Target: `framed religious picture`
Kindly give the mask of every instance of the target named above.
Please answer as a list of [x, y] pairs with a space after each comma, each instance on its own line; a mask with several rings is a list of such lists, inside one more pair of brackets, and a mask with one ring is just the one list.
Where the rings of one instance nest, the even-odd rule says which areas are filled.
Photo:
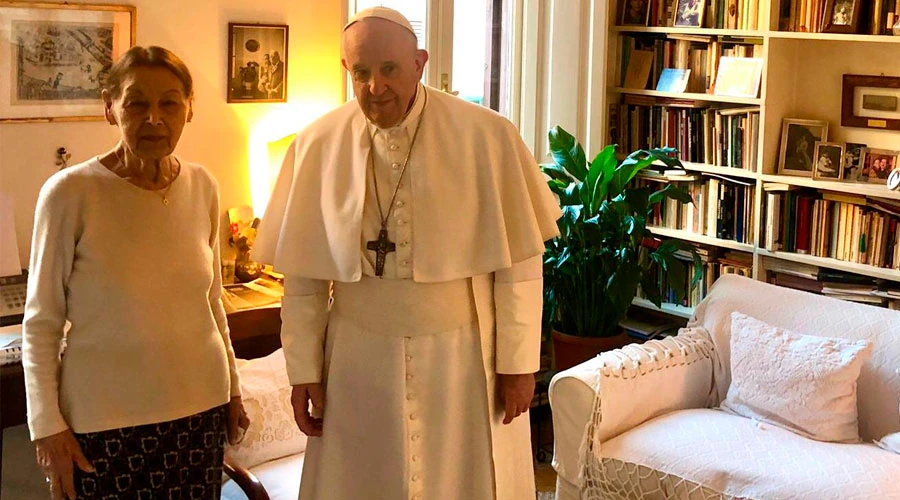
[[64, 4], [5, 1], [0, 6], [0, 111], [0, 122], [42, 122], [103, 120], [103, 103], [100, 95], [110, 67], [116, 59], [135, 43], [136, 11], [134, 6], [117, 5]]
[[647, 26], [649, 22], [649, 16], [650, 0], [622, 0], [621, 6], [622, 10], [620, 18], [620, 25], [628, 25]]
[[824, 21], [823, 32], [828, 33], [848, 33], [852, 34], [858, 32], [862, 4], [865, 0], [826, 0], [824, 11]]
[[698, 28], [702, 27], [705, 4], [704, 0], [676, 0], [675, 3], [673, 25], [677, 27], [694, 27]]
[[286, 102], [287, 96], [288, 33], [290, 28], [286, 25], [229, 23], [228, 28], [227, 103]]
[[867, 144], [855, 143], [846, 143], [844, 149], [843, 172], [843, 181], [856, 182], [864, 181], [867, 179], [862, 176], [862, 170], [860, 160], [862, 149], [866, 148]]
[[864, 174], [867, 178], [869, 183], [882, 184], [886, 184], [890, 173], [899, 166], [900, 152], [892, 150], [885, 150], [868, 148], [864, 148], [861, 153], [861, 162]]
[[816, 143], [814, 156], [815, 162], [813, 173], [813, 178], [820, 180], [831, 180], [840, 181], [843, 177], [844, 143], [830, 143], [821, 141]]
[[890, 76], [876, 76], [854, 75], [844, 74], [842, 81], [841, 125], [847, 127], [857, 127], [890, 130], [900, 130], [900, 77]]
[[813, 171], [816, 141], [827, 141], [828, 123], [824, 121], [796, 119], [784, 119], [782, 131], [778, 169], [778, 174], [812, 177]]

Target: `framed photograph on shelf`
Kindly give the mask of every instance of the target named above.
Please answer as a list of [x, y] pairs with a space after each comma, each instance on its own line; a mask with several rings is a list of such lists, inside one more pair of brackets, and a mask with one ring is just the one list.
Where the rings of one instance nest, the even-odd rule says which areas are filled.
[[698, 28], [702, 27], [705, 4], [704, 0], [675, 0], [675, 4], [673, 24], [676, 27], [693, 27]]
[[886, 184], [891, 171], [900, 166], [900, 152], [891, 150], [887, 150], [868, 148], [863, 148], [861, 152], [861, 157], [860, 161], [862, 166], [864, 175], [867, 177], [869, 183], [882, 184]]
[[112, 63], [135, 42], [136, 7], [123, 5], [60, 4], [11, 1], [0, 4], [0, 70], [0, 122], [43, 122], [104, 120], [101, 92]]
[[844, 74], [842, 84], [841, 125], [847, 127], [857, 127], [890, 130], [900, 130], [900, 77], [882, 76], [848, 75]]
[[649, 22], [649, 14], [650, 0], [622, 0], [621, 6], [622, 10], [620, 18], [620, 25], [647, 26]]
[[824, 21], [823, 32], [828, 33], [842, 33], [853, 34], [858, 32], [859, 23], [861, 14], [861, 7], [864, 0], [826, 0], [824, 11]]
[[814, 158], [816, 158], [813, 173], [813, 178], [819, 180], [832, 180], [839, 181], [843, 179], [843, 172], [844, 166], [843, 162], [844, 156], [844, 144], [840, 143], [829, 143], [820, 141], [816, 143]]
[[228, 23], [228, 48], [227, 103], [287, 102], [287, 83], [288, 39], [289, 26], [285, 25]]
[[783, 126], [780, 147], [780, 151], [778, 167], [778, 174], [812, 177], [814, 162], [816, 142], [827, 142], [828, 122], [816, 120], [792, 119], [783, 119]]
[[867, 179], [862, 176], [860, 158], [862, 149], [866, 148], [867, 144], [853, 143], [846, 143], [844, 151], [843, 170], [843, 175], [842, 177], [844, 181], [855, 182], [866, 181]]

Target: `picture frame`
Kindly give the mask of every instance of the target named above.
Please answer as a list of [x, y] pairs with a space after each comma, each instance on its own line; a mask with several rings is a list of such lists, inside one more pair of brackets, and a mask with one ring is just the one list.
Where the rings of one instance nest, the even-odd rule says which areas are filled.
[[5, 1], [0, 4], [0, 118], [0, 123], [29, 122], [102, 121], [104, 117], [104, 109], [101, 93], [109, 69], [117, 58], [135, 44], [136, 7], [126, 5], [106, 5]]
[[849, 127], [871, 128], [885, 130], [900, 130], [900, 77], [886, 76], [873, 76], [844, 74], [842, 80], [841, 126]]
[[886, 185], [889, 176], [892, 171], [900, 167], [900, 151], [869, 148], [862, 148], [860, 161], [863, 169], [863, 173], [866, 177], [869, 183]]
[[786, 118], [783, 121], [778, 168], [778, 174], [812, 177], [814, 163], [815, 147], [816, 141], [827, 142], [828, 121]]
[[845, 182], [865, 182], [867, 179], [862, 175], [860, 159], [862, 149], [866, 148], [868, 144], [856, 143], [846, 143], [844, 151], [843, 169], [843, 173], [842, 177]]
[[863, 0], [826, 0], [823, 19], [824, 23], [822, 31], [826, 33], [837, 33], [854, 34], [858, 32]]
[[678, 27], [690, 27], [699, 28], [703, 26], [703, 17], [706, 3], [702, 0], [675, 0], [675, 4], [673, 20], [673, 26]]
[[228, 23], [228, 57], [226, 83], [227, 103], [264, 103], [287, 102], [289, 25], [251, 23]]
[[818, 141], [815, 146], [813, 179], [820, 180], [840, 181], [843, 179], [844, 163], [844, 155], [845, 147], [844, 143], [835, 143]]
[[650, 4], [651, 0], [622, 0], [621, 3], [620, 25], [625, 26], [647, 26], [649, 22]]

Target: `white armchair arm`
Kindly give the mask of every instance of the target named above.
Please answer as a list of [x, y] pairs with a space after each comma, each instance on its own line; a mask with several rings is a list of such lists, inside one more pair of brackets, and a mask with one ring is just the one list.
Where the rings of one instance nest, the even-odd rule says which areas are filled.
[[701, 326], [682, 330], [678, 336], [640, 344], [633, 344], [601, 354], [593, 359], [557, 374], [551, 381], [549, 395], [553, 416], [554, 438], [554, 467], [561, 477], [574, 484], [579, 484], [587, 446], [591, 444], [591, 451], [599, 457], [600, 444], [654, 417], [679, 409], [706, 407], [714, 388], [713, 369], [715, 354], [709, 335]]

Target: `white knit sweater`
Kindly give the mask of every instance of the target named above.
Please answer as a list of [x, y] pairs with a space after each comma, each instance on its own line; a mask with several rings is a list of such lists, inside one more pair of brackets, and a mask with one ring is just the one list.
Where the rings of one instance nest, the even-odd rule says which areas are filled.
[[[96, 158], [54, 174], [42, 188], [36, 209], [24, 325], [24, 364], [28, 409], [28, 424], [34, 440], [71, 428], [79, 434], [177, 419], [221, 405], [240, 393], [225, 313], [220, 299], [221, 281], [219, 258], [219, 213], [217, 184], [201, 165], [182, 162], [182, 171], [167, 194], [169, 205], [163, 205], [161, 193], [141, 189], [108, 170]], [[66, 319], [71, 322], [65, 354], [60, 362], [58, 354]]]

